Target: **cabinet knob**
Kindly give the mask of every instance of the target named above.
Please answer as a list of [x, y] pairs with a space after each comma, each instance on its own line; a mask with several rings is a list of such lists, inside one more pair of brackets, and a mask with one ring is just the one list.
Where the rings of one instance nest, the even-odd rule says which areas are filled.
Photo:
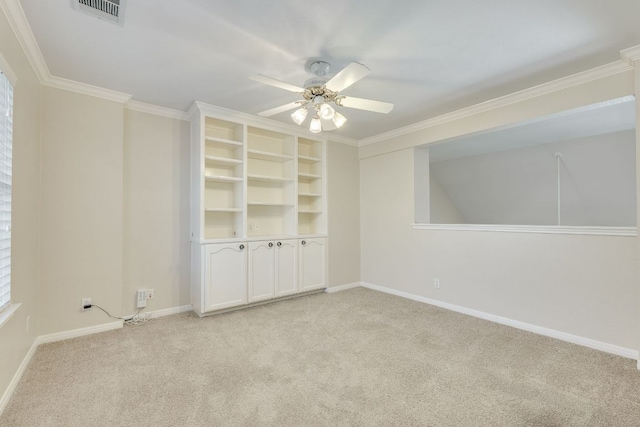
[[279, 247], [283, 244], [281, 242], [277, 242], [277, 246]]
[[273, 243], [271, 242], [268, 244], [269, 248], [273, 247]]
[[300, 243], [302, 243], [302, 245], [306, 245], [307, 242], [304, 240]]
[[245, 246], [242, 244], [239, 246], [240, 251], [241, 250], [243, 250]]

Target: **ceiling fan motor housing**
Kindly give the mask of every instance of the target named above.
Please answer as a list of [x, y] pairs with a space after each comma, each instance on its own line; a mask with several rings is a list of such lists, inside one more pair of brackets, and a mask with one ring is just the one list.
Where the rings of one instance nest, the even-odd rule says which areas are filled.
[[325, 86], [328, 81], [328, 79], [324, 77], [317, 77], [317, 76], [309, 79], [305, 81], [304, 86], [305, 90], [306, 89], [314, 87], [321, 87]]
[[337, 92], [334, 92], [326, 88], [325, 84], [327, 83], [328, 79], [321, 77], [314, 77], [306, 81], [304, 85], [305, 89], [302, 95], [306, 101], [313, 101], [317, 96], [321, 96], [324, 98], [324, 102], [331, 102], [337, 97]]

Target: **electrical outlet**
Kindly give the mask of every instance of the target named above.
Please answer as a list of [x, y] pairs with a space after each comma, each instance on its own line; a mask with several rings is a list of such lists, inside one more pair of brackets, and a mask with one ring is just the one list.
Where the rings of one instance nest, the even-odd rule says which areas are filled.
[[154, 299], [155, 295], [155, 290], [153, 289], [148, 289], [147, 292], [147, 299], [150, 300]]
[[26, 321], [26, 328], [27, 334], [30, 330], [30, 316], [27, 316]]
[[81, 302], [81, 311], [84, 311], [88, 309], [84, 307], [86, 307], [92, 305], [91, 298], [83, 298]]
[[437, 289], [441, 288], [440, 287], [440, 282], [438, 278], [435, 278], [434, 281], [434, 287]]

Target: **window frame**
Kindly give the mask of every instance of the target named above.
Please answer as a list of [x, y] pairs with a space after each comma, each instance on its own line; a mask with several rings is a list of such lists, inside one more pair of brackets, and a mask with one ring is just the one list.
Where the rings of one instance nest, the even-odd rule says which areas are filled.
[[[20, 304], [15, 304], [12, 297], [11, 266], [11, 234], [12, 213], [11, 202], [9, 202], [10, 209], [9, 212], [10, 217], [9, 222], [9, 277], [9, 300], [0, 307], [0, 326], [6, 322], [13, 314]], [[1, 53], [0, 54], [0, 73], [7, 81], [10, 87], [12, 100], [11, 101], [10, 109], [12, 117], [11, 122], [10, 142], [9, 143], [12, 150], [13, 146], [13, 113], [15, 102], [15, 89], [17, 81], [17, 77]], [[11, 199], [13, 199], [12, 183], [10, 183], [10, 189]], [[11, 158], [11, 163], [13, 163], [13, 158]], [[11, 171], [11, 176], [13, 175]]]

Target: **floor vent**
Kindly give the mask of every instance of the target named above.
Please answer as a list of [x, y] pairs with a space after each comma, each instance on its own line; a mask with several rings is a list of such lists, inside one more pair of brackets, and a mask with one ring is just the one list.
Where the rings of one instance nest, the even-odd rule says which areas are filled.
[[126, 0], [72, 0], [72, 4], [75, 9], [92, 15], [104, 20], [116, 23], [123, 26], [124, 10]]

